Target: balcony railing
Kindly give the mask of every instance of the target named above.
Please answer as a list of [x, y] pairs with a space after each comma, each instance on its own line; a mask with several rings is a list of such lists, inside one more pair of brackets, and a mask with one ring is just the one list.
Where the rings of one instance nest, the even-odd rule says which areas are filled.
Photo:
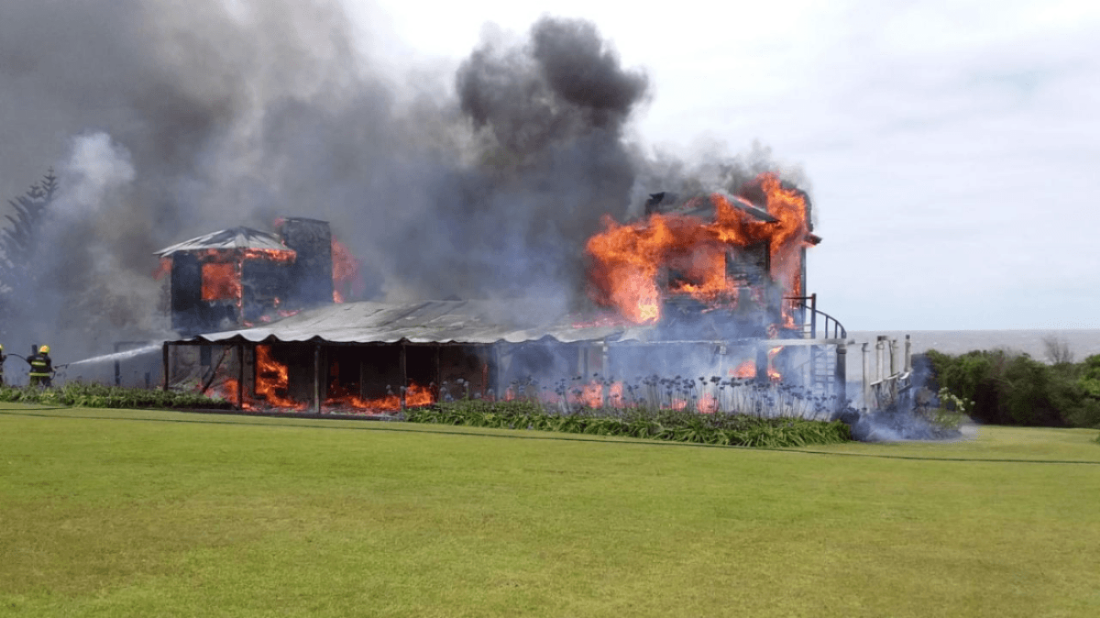
[[802, 326], [804, 337], [811, 339], [818, 339], [821, 332], [821, 338], [830, 339], [843, 339], [847, 337], [846, 330], [840, 322], [828, 314], [816, 308], [816, 293], [809, 296], [784, 297], [784, 302], [788, 304], [792, 314], [800, 310], [804, 310]]

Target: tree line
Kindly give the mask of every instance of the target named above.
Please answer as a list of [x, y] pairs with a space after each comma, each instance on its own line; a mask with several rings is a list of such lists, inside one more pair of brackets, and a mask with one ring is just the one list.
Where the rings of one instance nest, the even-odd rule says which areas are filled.
[[943, 387], [955, 395], [972, 402], [966, 413], [976, 421], [988, 424], [1061, 427], [1100, 428], [1100, 355], [1092, 355], [1077, 363], [1064, 341], [1048, 338], [1045, 342], [1047, 362], [1042, 362], [1026, 354], [1003, 349], [971, 351], [960, 355], [951, 355], [932, 350], [926, 352], [932, 371], [933, 390]]

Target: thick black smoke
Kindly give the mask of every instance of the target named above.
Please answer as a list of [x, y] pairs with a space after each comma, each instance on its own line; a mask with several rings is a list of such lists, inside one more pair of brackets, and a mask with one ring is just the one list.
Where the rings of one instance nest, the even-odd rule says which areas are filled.
[[[386, 98], [386, 91], [360, 75], [339, 7], [279, 0], [230, 5], [215, 0], [160, 2], [117, 0], [73, 3], [48, 0], [5, 4], [0, 25], [0, 129], [0, 188], [8, 197], [20, 194], [51, 166], [57, 166], [62, 188], [33, 262], [38, 273], [35, 287], [8, 291], [25, 310], [4, 315], [4, 331], [36, 342], [51, 341], [59, 350], [100, 349], [113, 340], [155, 331], [159, 285], [150, 285], [151, 252], [171, 242], [235, 223], [271, 227], [263, 215], [303, 203], [293, 190], [307, 185], [308, 163], [282, 181], [277, 166], [283, 154], [265, 149], [266, 127], [282, 110], [300, 102], [313, 110], [310, 117], [351, 118], [353, 109]], [[313, 212], [328, 190], [321, 189], [306, 203]], [[367, 126], [386, 118], [364, 114]]]
[[76, 3], [42, 0], [4, 4], [0, 27], [0, 197], [19, 196], [51, 167], [57, 168], [62, 190], [35, 264], [41, 274], [32, 289], [7, 290], [24, 310], [0, 317], [8, 348], [49, 341], [61, 356], [107, 351], [112, 341], [164, 335], [163, 287], [151, 279], [155, 250], [191, 237], [240, 224], [268, 230], [279, 215], [329, 219], [337, 237], [364, 261], [368, 296], [381, 298], [546, 296], [566, 307], [583, 293], [583, 246], [605, 213], [621, 219], [640, 195], [689, 176], [680, 163], [646, 157], [625, 138], [629, 121], [649, 95], [645, 73], [624, 67], [593, 24], [545, 17], [521, 40], [487, 37], [461, 65], [452, 82], [398, 87], [370, 65], [338, 0], [99, 0]]
[[417, 271], [430, 277], [431, 287], [437, 291], [458, 282], [455, 295], [482, 294], [489, 292], [550, 294], [564, 298], [581, 288], [583, 241], [598, 229], [602, 213], [624, 214], [635, 177], [635, 159], [624, 142], [623, 128], [635, 107], [644, 99], [647, 83], [643, 73], [624, 70], [591, 23], [545, 18], [533, 26], [528, 42], [484, 41], [459, 68], [455, 81], [460, 110], [473, 129], [477, 156], [475, 166], [452, 170], [432, 187], [430, 215], [442, 218], [434, 236], [450, 243], [448, 254], [463, 253], [465, 263], [462, 270], [440, 268], [434, 253], [403, 255], [404, 264], [419, 263]]
[[644, 73], [624, 71], [615, 55], [600, 38], [595, 26], [587, 22], [544, 19], [533, 26], [528, 44], [522, 47], [489, 41], [482, 44], [460, 68], [457, 78], [461, 107], [478, 128], [487, 128], [500, 146], [523, 161], [548, 151], [556, 143], [567, 143], [588, 136], [594, 136], [620, 146], [623, 127], [633, 110], [646, 94], [648, 83]]

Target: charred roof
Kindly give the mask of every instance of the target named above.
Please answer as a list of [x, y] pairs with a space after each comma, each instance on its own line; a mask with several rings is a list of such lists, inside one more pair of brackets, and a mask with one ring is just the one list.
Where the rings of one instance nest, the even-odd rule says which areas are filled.
[[505, 304], [497, 301], [463, 300], [458, 301], [425, 301], [402, 304], [394, 304], [365, 301], [333, 305], [303, 312], [264, 326], [200, 335], [194, 341], [223, 342], [244, 340], [253, 342], [276, 341], [287, 342], [324, 341], [335, 343], [392, 343], [403, 341], [418, 343], [467, 343], [526, 342], [549, 338], [563, 343], [596, 340], [622, 335], [626, 325], [577, 325], [568, 315], [543, 315], [538, 319], [529, 319], [544, 312], [536, 301], [515, 301]]
[[241, 226], [227, 229], [200, 236], [162, 249], [153, 254], [162, 257], [170, 257], [173, 253], [182, 252], [213, 250], [263, 250], [292, 251], [275, 234]]
[[[714, 193], [683, 196], [669, 192], [659, 192], [650, 194], [644, 206], [644, 217], [657, 213], [666, 215], [671, 214], [695, 217], [704, 220], [712, 220], [716, 217], [717, 206], [714, 199], [724, 199], [732, 207], [750, 216], [760, 223], [778, 223], [777, 218], [745, 196], [737, 196], [722, 191]], [[821, 242], [821, 237], [813, 233], [813, 223], [811, 215], [812, 206], [808, 194], [794, 186], [784, 183], [783, 187], [797, 192], [805, 202], [807, 228], [809, 232], [805, 237], [805, 241], [815, 246]]]
[[726, 199], [730, 205], [764, 223], [773, 223], [779, 220], [763, 209], [743, 198], [729, 195], [724, 193], [716, 194], [697, 195], [682, 197], [676, 194], [665, 192], [651, 194], [645, 205], [645, 215], [654, 213], [683, 215], [709, 219], [714, 217], [717, 207], [713, 200], [715, 195], [720, 195]]

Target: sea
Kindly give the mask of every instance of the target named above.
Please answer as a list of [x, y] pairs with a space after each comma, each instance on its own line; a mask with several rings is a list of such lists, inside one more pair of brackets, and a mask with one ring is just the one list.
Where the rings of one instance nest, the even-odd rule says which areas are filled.
[[948, 354], [960, 354], [974, 350], [992, 350], [1001, 349], [1028, 354], [1038, 361], [1047, 361], [1046, 341], [1052, 339], [1066, 344], [1077, 362], [1088, 356], [1100, 353], [1100, 329], [1047, 330], [1039, 329], [1022, 329], [1018, 330], [968, 330], [848, 331], [848, 339], [858, 344], [849, 348], [849, 354], [855, 356], [860, 350], [859, 344], [866, 342], [871, 344], [872, 354], [877, 336], [886, 336], [903, 344], [906, 335], [910, 336], [913, 354], [923, 353], [931, 349]]
[[[878, 376], [876, 344], [878, 335], [898, 340], [898, 363], [902, 362], [905, 337], [909, 334], [912, 354], [920, 354], [933, 350], [948, 354], [956, 355], [976, 350], [1005, 350], [1011, 353], [1027, 354], [1039, 362], [1050, 362], [1047, 341], [1065, 344], [1074, 362], [1079, 362], [1091, 355], [1100, 354], [1100, 329], [1061, 330], [1057, 329], [1022, 329], [1018, 330], [934, 330], [848, 331], [848, 342], [846, 363], [848, 396], [854, 399], [856, 407], [861, 407], [864, 372], [862, 343], [868, 343], [867, 360], [867, 382], [874, 382]], [[883, 376], [889, 373], [889, 359], [886, 355], [884, 361]]]

